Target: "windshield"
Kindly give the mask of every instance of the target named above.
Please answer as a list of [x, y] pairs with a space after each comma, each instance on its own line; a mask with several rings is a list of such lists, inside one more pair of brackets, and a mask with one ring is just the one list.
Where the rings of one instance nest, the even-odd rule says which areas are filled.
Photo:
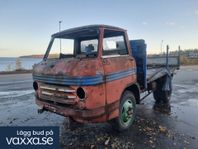
[[68, 34], [70, 35], [64, 34], [62, 35], [54, 38], [53, 36], [51, 40], [44, 58], [51, 59], [59, 59], [73, 57], [81, 58], [86, 57], [97, 57], [98, 51], [98, 33], [95, 29], [95, 32], [89, 32], [91, 31], [76, 33], [75, 31], [75, 34]]
[[56, 37], [53, 41], [53, 43], [50, 50], [49, 54], [47, 58], [50, 59], [57, 59], [63, 57], [64, 55], [69, 57], [72, 56], [73, 56], [74, 52], [74, 40], [68, 39], [56, 39]]

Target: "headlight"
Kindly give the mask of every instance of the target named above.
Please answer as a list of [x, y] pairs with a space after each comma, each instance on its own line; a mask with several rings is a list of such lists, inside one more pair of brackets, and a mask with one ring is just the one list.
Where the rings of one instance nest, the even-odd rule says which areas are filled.
[[78, 97], [81, 99], [84, 99], [85, 97], [85, 90], [84, 92], [83, 88], [79, 87], [76, 92]]
[[35, 80], [33, 83], [33, 87], [36, 92], [38, 89], [38, 84]]

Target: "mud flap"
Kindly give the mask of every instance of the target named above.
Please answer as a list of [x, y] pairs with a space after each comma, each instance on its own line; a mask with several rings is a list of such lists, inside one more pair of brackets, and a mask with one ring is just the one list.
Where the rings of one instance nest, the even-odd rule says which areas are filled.
[[166, 74], [165, 82], [162, 88], [163, 91], [172, 91], [172, 77], [170, 71], [167, 71], [167, 76]]

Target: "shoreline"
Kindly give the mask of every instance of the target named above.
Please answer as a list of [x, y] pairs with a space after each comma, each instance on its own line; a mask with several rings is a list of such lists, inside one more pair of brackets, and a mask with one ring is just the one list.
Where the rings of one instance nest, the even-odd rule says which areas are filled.
[[0, 71], [0, 75], [4, 75], [15, 74], [21, 74], [32, 73], [33, 70], [16, 70], [12, 71]]

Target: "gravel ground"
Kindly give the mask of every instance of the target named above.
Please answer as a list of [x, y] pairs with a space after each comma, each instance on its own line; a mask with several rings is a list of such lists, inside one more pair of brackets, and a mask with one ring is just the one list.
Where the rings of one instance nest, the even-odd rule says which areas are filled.
[[88, 124], [82, 125], [74, 130], [70, 130], [68, 127], [68, 119], [52, 113], [46, 112], [42, 114], [37, 114], [37, 107], [34, 102], [34, 95], [32, 87], [32, 78], [31, 74], [20, 74], [0, 75], [0, 126], [60, 126], [60, 142], [61, 148], [159, 148], [163, 149], [172, 148], [182, 148], [180, 149], [189, 148], [197, 148], [198, 144], [198, 117], [197, 119], [198, 111], [198, 66], [185, 66], [178, 71], [173, 80], [173, 93], [170, 105], [170, 110], [169, 108], [165, 111], [156, 110], [152, 95], [148, 96], [141, 104], [137, 106], [137, 117], [132, 127], [127, 132], [121, 133], [114, 131], [108, 123], [94, 124]]

